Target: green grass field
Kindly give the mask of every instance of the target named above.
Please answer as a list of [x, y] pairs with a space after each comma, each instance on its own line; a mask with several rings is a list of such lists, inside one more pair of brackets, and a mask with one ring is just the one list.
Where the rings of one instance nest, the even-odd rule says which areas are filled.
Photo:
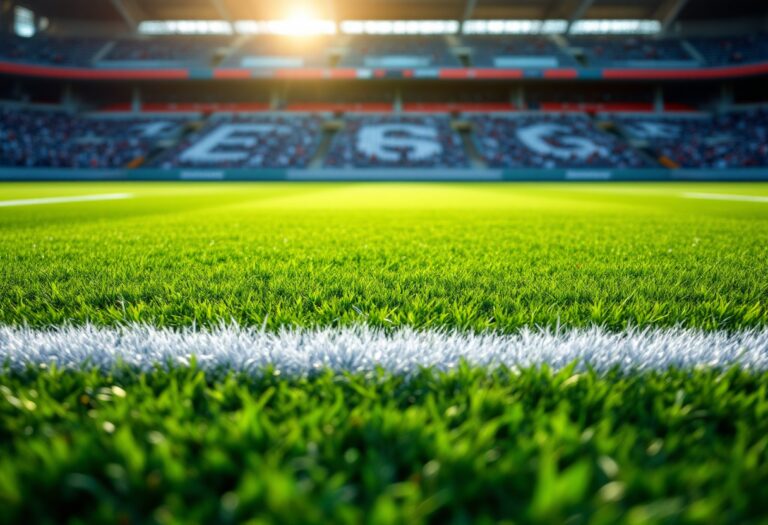
[[[94, 370], [86, 362], [78, 371], [46, 367], [0, 370], [0, 523], [246, 523], [509, 524], [768, 523], [768, 371], [733, 368], [667, 369], [635, 373], [578, 369], [483, 369], [464, 364], [446, 373], [428, 369], [409, 377], [388, 373], [314, 373], [294, 378], [268, 368], [257, 374], [205, 373], [193, 363], [140, 372], [134, 369]], [[512, 334], [530, 326], [566, 329], [598, 325], [607, 329], [685, 327], [708, 334], [768, 328], [768, 184], [212, 184], [0, 184], [0, 353], [9, 327], [47, 328], [90, 323], [108, 328], [139, 323], [161, 327], [205, 329], [227, 323], [267, 329], [356, 326]], [[3, 207], [6, 201], [117, 193], [132, 194], [122, 200]]]
[[687, 192], [768, 196], [768, 185], [680, 184], [560, 185], [338, 184], [184, 185], [148, 184], [2, 185], [2, 200], [124, 192], [136, 195], [129, 200], [0, 208], [0, 323], [44, 326], [69, 322], [107, 324], [135, 321], [163, 326], [210, 325], [232, 320], [242, 324], [269, 327], [357, 324], [512, 331], [523, 326], [580, 326], [597, 324], [609, 327], [682, 325], [709, 329], [766, 326], [768, 317], [768, 204], [683, 198]]
[[408, 381], [393, 377], [323, 376], [304, 380], [234, 377], [214, 382], [191, 369], [145, 375], [49, 372], [3, 380], [0, 396], [0, 522], [11, 523], [370, 523], [374, 524], [613, 523], [765, 523], [768, 492], [768, 374], [676, 372], [630, 376], [536, 372], [491, 374], [465, 369], [444, 375], [424, 374]]

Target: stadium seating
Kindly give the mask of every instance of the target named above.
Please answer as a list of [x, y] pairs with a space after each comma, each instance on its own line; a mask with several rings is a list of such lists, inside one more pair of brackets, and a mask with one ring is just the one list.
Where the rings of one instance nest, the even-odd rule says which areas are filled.
[[463, 38], [463, 43], [471, 49], [471, 64], [475, 67], [508, 68], [533, 67], [554, 67], [575, 66], [576, 62], [571, 56], [561, 50], [551, 39], [544, 37], [522, 37], [475, 36]]
[[104, 118], [81, 117], [58, 111], [24, 110], [0, 107], [0, 165], [18, 167], [116, 168], [140, 163], [151, 150], [157, 140], [172, 135], [180, 129], [177, 122], [166, 119]]
[[[56, 110], [0, 106], [0, 167], [112, 168], [150, 166], [164, 168], [305, 168], [319, 163], [330, 168], [461, 168], [470, 165], [462, 139], [452, 127], [450, 116], [425, 110], [407, 114], [359, 113], [340, 117], [343, 125], [319, 155], [325, 117], [315, 114], [293, 113], [256, 113], [214, 114], [204, 123], [188, 114], [133, 117], [118, 113], [114, 115], [78, 115]], [[768, 108], [729, 112], [713, 116], [702, 113], [663, 114], [609, 113], [592, 118], [583, 112], [467, 113], [463, 117], [471, 123], [476, 150], [490, 168], [637, 168], [652, 167], [685, 168], [743, 168], [768, 166]], [[182, 137], [182, 130], [199, 126], [199, 130]]]
[[230, 44], [231, 38], [227, 37], [205, 36], [195, 36], [189, 37], [175, 36], [173, 37], [159, 37], [139, 39], [122, 39], [114, 42], [106, 54], [99, 60], [99, 65], [106, 65], [117, 62], [122, 64], [131, 63], [139, 67], [146, 67], [159, 62], [166, 63], [171, 62], [188, 65], [210, 65], [213, 57], [217, 50]]
[[[419, 36], [369, 35], [353, 37], [341, 47], [343, 40], [335, 37], [318, 37], [310, 39], [294, 39], [277, 36], [252, 36], [239, 43], [236, 37], [220, 35], [173, 36], [94, 38], [64, 37], [39, 34], [29, 39], [0, 32], [0, 59], [36, 64], [78, 66], [100, 66], [161, 67], [166, 64], [207, 67], [217, 65], [214, 58], [220, 49], [232, 47], [232, 54], [222, 53], [223, 67], [266, 68], [360, 67], [381, 69], [446, 68], [462, 67], [462, 63], [443, 36]], [[727, 37], [660, 38], [645, 36], [564, 36], [572, 53], [582, 51], [586, 67], [694, 67], [749, 63], [768, 60], [768, 33]], [[561, 48], [553, 39], [543, 36], [526, 36], [470, 35], [461, 37], [461, 47], [468, 50], [470, 66], [481, 68], [539, 68], [578, 67], [578, 63], [568, 50]]]
[[43, 35], [39, 35], [31, 38], [23, 38], [13, 35], [0, 33], [0, 59], [29, 63], [59, 65], [76, 65], [83, 66], [90, 65], [97, 52], [107, 44], [107, 40], [92, 38], [61, 38]]
[[610, 36], [600, 37], [574, 37], [570, 39], [571, 46], [583, 50], [589, 65], [596, 66], [646, 67], [697, 65], [695, 58], [685, 49], [679, 39], [663, 39], [635, 36], [628, 37]]
[[449, 118], [444, 115], [395, 116], [373, 115], [364, 116], [358, 115], [347, 117], [345, 128], [335, 136], [325, 162], [326, 167], [356, 168], [379, 167], [431, 167], [454, 168], [463, 167], [468, 164], [461, 137], [451, 128]]
[[688, 40], [704, 58], [708, 65], [721, 65], [747, 63], [768, 60], [768, 35], [763, 34], [758, 35], [738, 36], [723, 38], [694, 38]]
[[320, 143], [321, 131], [321, 119], [316, 116], [292, 115], [281, 116], [261, 115], [222, 115], [213, 116], [208, 124], [198, 132], [187, 137], [178, 145], [158, 158], [154, 165], [167, 168], [176, 167], [194, 167], [241, 168], [245, 167], [270, 168], [306, 167], [316, 152]]
[[391, 68], [461, 67], [460, 61], [449, 49], [444, 37], [436, 36], [360, 36], [352, 39], [344, 55], [341, 59], [341, 65], [351, 67]]
[[225, 61], [225, 66], [232, 67], [242, 67], [255, 69], [264, 68], [325, 67], [329, 65], [329, 49], [332, 43], [328, 38], [318, 37], [305, 40], [276, 36], [254, 36], [249, 39], [234, 53]]
[[477, 148], [489, 166], [509, 168], [568, 168], [591, 167], [631, 168], [647, 167], [652, 164], [641, 154], [615, 136], [599, 129], [590, 118], [582, 114], [525, 114], [513, 116], [476, 115], [469, 118], [474, 126]]
[[768, 109], [757, 110], [733, 112], [712, 117], [708, 116], [674, 117], [623, 117], [619, 121], [627, 136], [640, 144], [649, 147], [665, 165], [692, 168], [718, 168], [761, 167], [768, 166]]

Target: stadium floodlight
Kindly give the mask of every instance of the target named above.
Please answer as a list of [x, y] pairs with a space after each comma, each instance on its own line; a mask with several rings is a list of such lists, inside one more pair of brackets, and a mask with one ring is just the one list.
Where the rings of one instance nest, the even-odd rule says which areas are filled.
[[373, 35], [422, 35], [455, 34], [459, 32], [459, 22], [455, 20], [346, 20], [341, 22], [341, 32], [345, 34], [356, 35], [362, 34]]
[[286, 20], [269, 20], [265, 21], [249, 20], [242, 20], [235, 22], [235, 29], [237, 33], [247, 35], [271, 35], [302, 36], [333, 35], [337, 33], [337, 27], [335, 22], [331, 20], [299, 19], [288, 19]]
[[580, 20], [573, 23], [568, 33], [573, 34], [657, 34], [662, 30], [661, 23], [657, 20], [640, 20], [628, 19], [626, 20]]
[[228, 35], [233, 34], [233, 30], [232, 26], [229, 22], [221, 20], [147, 20], [140, 23], [138, 29], [139, 34], [154, 35], [171, 35], [175, 34], [186, 35]]
[[35, 21], [35, 16], [34, 12], [27, 8], [20, 6], [16, 6], [14, 9], [14, 31], [17, 36], [25, 38], [30, 38], [34, 36], [36, 32]]
[[559, 34], [564, 33], [567, 29], [568, 23], [564, 20], [554, 19], [552, 20], [472, 20], [464, 22], [462, 29], [463, 34], [487, 34], [491, 35], [496, 34]]

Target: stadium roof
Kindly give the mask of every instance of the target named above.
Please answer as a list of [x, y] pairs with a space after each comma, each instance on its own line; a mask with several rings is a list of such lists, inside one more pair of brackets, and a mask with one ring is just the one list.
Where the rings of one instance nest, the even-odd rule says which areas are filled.
[[302, 0], [288, 0], [280, 2], [265, 0], [66, 0], [25, 0], [18, 3], [31, 8], [41, 15], [54, 19], [126, 20], [132, 26], [143, 20], [200, 20], [229, 19], [264, 20], [285, 18], [287, 10], [303, 5], [311, 7], [317, 17], [340, 20], [349, 19], [564, 19], [657, 19], [663, 23], [673, 20], [689, 20], [768, 16], [768, 3], [763, 0], [629, 0], [317, 0], [313, 2]]

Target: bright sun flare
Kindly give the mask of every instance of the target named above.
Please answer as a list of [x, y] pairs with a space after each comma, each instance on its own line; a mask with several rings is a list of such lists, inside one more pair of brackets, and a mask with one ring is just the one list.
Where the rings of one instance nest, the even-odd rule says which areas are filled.
[[296, 8], [287, 17], [279, 22], [280, 26], [277, 32], [289, 36], [309, 36], [325, 34], [334, 34], [336, 31], [335, 25], [332, 21], [319, 19], [312, 11], [306, 8]]

